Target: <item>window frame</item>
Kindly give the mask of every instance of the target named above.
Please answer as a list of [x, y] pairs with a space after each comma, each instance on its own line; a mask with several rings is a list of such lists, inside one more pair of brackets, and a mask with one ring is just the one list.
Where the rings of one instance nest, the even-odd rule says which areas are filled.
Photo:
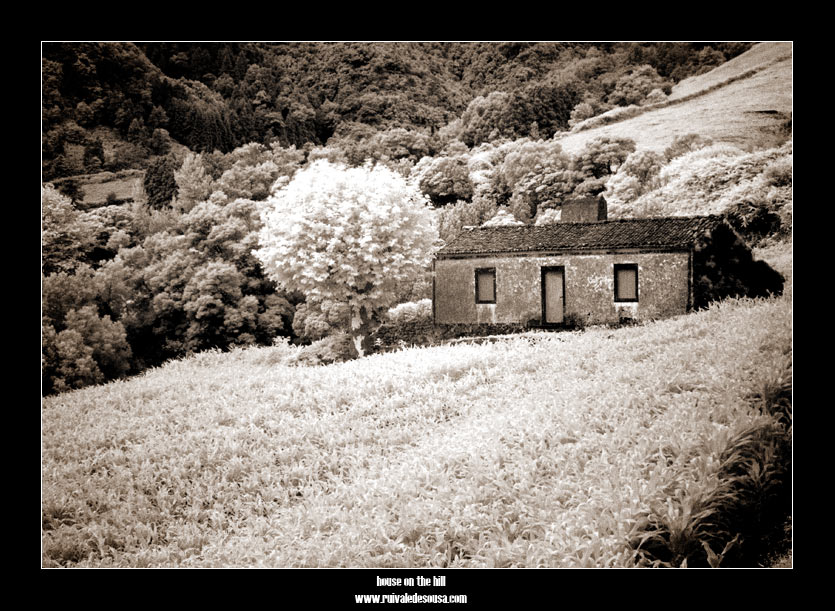
[[[475, 304], [495, 304], [496, 302], [497, 291], [496, 280], [496, 267], [490, 267], [488, 268], [476, 268], [474, 273], [475, 299]], [[479, 281], [479, 276], [482, 274], [488, 274], [492, 275], [493, 296], [492, 300], [480, 300]]]
[[[635, 303], [639, 302], [640, 295], [639, 292], [639, 266], [635, 263], [628, 263], [624, 264], [614, 264], [614, 303]], [[619, 272], [628, 270], [634, 271], [635, 275], [635, 298], [623, 298], [619, 297]]]

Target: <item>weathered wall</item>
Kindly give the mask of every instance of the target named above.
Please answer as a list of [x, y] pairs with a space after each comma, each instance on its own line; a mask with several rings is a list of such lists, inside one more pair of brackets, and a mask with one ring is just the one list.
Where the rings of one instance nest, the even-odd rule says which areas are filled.
[[[435, 322], [439, 324], [470, 323], [474, 322], [499, 324], [508, 323], [538, 325], [542, 319], [541, 268], [545, 266], [563, 266], [565, 270], [565, 315], [567, 324], [581, 324], [616, 323], [625, 318], [640, 320], [666, 317], [686, 312], [688, 305], [689, 255], [685, 252], [664, 253], [586, 254], [581, 255], [494, 257], [463, 259], [438, 259], [435, 265]], [[635, 303], [616, 303], [614, 299], [614, 264], [639, 264], [639, 301]], [[496, 267], [496, 304], [475, 304], [474, 269]]]

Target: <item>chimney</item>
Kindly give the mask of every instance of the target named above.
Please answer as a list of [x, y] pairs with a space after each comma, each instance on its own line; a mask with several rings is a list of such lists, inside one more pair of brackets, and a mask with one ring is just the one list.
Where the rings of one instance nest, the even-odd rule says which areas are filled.
[[607, 204], [603, 196], [600, 195], [596, 198], [592, 196], [568, 199], [563, 202], [560, 222], [567, 223], [592, 222], [607, 221]]

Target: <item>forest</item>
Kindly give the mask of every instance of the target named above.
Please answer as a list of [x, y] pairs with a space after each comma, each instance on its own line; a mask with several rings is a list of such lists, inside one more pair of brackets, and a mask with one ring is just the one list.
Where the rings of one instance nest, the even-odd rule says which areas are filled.
[[[249, 142], [301, 149], [329, 144], [343, 150], [351, 161], [368, 153], [359, 145], [378, 133], [384, 141], [389, 129], [407, 130], [396, 158], [435, 154], [454, 138], [470, 146], [501, 137], [548, 137], [576, 122], [618, 106], [640, 103], [656, 89], [663, 92], [679, 80], [710, 69], [747, 50], [751, 43], [74, 43], [44, 43], [42, 51], [42, 106], [43, 172], [45, 180], [96, 171], [143, 167], [177, 142], [193, 152], [226, 153]], [[113, 155], [102, 152], [107, 139], [120, 140]]]
[[[686, 201], [694, 189], [692, 165], [700, 167], [699, 180], [734, 174], [733, 185], [745, 184], [749, 196], [740, 200], [714, 179], [709, 197], [732, 209], [735, 225], [755, 239], [790, 231], [792, 154], [789, 125], [784, 146], [760, 151], [733, 150], [694, 133], [678, 138], [663, 151], [640, 151], [630, 138], [597, 138], [572, 155], [561, 148], [558, 136], [583, 122], [613, 110], [663, 102], [679, 80], [708, 71], [751, 48], [748, 43], [47, 43], [42, 46], [42, 391], [46, 395], [138, 373], [167, 360], [206, 349], [269, 344], [282, 337], [303, 343], [336, 337], [343, 323], [338, 305], [279, 289], [256, 256], [265, 205], [301, 171], [320, 161], [345, 168], [385, 167], [419, 190], [434, 212], [439, 239], [448, 240], [465, 226], [492, 222], [545, 223], [558, 219], [561, 202], [570, 196], [605, 194], [613, 214], [641, 216], [656, 210], [660, 192], [666, 201]], [[109, 193], [103, 205], [83, 206], [82, 176], [140, 171], [130, 196]], [[427, 272], [398, 288], [390, 305], [418, 303], [432, 295]]]

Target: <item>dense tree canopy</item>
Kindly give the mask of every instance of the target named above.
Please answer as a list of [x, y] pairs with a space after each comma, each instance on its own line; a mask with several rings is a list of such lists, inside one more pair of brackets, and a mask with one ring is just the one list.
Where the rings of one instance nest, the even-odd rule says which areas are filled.
[[331, 302], [347, 305], [342, 328], [353, 335], [358, 354], [369, 348], [367, 341], [371, 330], [381, 319], [381, 313], [394, 304], [399, 286], [412, 279], [430, 262], [437, 239], [437, 230], [425, 198], [399, 175], [382, 166], [347, 168], [321, 160], [300, 171], [288, 184], [269, 199], [263, 213], [264, 226], [260, 234], [260, 247], [255, 253], [269, 277], [285, 290], [304, 293], [309, 307]]
[[[413, 163], [434, 149], [431, 141], [450, 125], [454, 136], [471, 146], [501, 137], [549, 138], [585, 112], [602, 112], [612, 105], [646, 97], [653, 87], [658, 88], [719, 64], [749, 48], [750, 43], [143, 43], [44, 43], [42, 59], [44, 171], [47, 179], [92, 171], [144, 166], [150, 156], [166, 154], [170, 139], [195, 152], [227, 152], [243, 144], [279, 142], [281, 146], [321, 146], [353, 124], [369, 127], [372, 134], [394, 130], [370, 146], [396, 160], [408, 156]], [[106, 154], [95, 147], [95, 128], [106, 128], [121, 141], [119, 154]], [[88, 147], [84, 158], [73, 155], [73, 146]], [[362, 163], [367, 152], [357, 151], [358, 159], [348, 156], [352, 164]]]

